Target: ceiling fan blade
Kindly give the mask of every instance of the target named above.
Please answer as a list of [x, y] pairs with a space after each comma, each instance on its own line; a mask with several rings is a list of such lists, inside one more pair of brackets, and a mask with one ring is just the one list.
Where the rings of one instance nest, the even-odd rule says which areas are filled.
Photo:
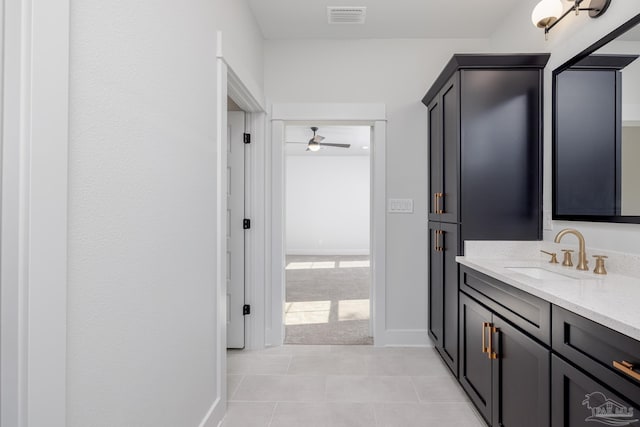
[[343, 148], [350, 148], [351, 144], [346, 144], [328, 143], [319, 143], [319, 145], [324, 146], [336, 147]]
[[308, 143], [308, 142], [292, 141], [286, 141], [286, 143], [295, 144], [303, 144], [307, 145]]
[[311, 142], [317, 142], [319, 143], [325, 139], [325, 137], [319, 135], [315, 135], [310, 141]]

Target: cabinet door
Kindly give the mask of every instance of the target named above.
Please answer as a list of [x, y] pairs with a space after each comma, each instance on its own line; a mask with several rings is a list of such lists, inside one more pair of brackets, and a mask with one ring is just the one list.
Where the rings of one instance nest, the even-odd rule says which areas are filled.
[[429, 104], [428, 109], [429, 144], [428, 143], [429, 163], [429, 220], [441, 221], [439, 213], [443, 191], [442, 186], [442, 172], [443, 156], [442, 135], [441, 131], [442, 127], [442, 110], [440, 97], [436, 96], [434, 100]]
[[443, 149], [442, 170], [442, 192], [443, 194], [440, 206], [442, 210], [441, 216], [441, 221], [455, 223], [459, 222], [458, 209], [459, 163], [460, 117], [460, 103], [458, 87], [459, 73], [456, 73], [443, 88], [441, 95], [442, 127], [442, 145]]
[[617, 384], [610, 384], [605, 386], [557, 356], [553, 354], [551, 375], [552, 389], [551, 400], [552, 412], [551, 427], [575, 427], [589, 425], [638, 425], [638, 420], [640, 413], [640, 393], [624, 397], [618, 394]]
[[550, 403], [549, 399], [550, 387], [550, 351], [519, 330], [510, 325], [500, 317], [494, 314], [493, 319], [493, 347], [496, 358], [493, 363], [493, 404], [492, 415], [494, 427], [533, 427], [548, 426], [550, 421]]
[[444, 273], [443, 254], [441, 250], [441, 232], [440, 228], [441, 224], [436, 222], [429, 222], [429, 238], [428, 287], [428, 324], [429, 334], [436, 348], [442, 348], [443, 341], [444, 319]]
[[459, 142], [460, 116], [459, 110], [458, 79], [460, 74], [456, 73], [443, 87], [441, 91], [428, 106], [429, 140], [429, 164], [430, 170], [429, 191], [429, 219], [433, 220], [453, 223], [458, 222]]
[[492, 321], [491, 312], [483, 306], [463, 293], [460, 293], [460, 326], [459, 379], [462, 386], [487, 423], [491, 423], [492, 399], [492, 361], [484, 350], [488, 344], [488, 331], [483, 325]]
[[458, 254], [458, 224], [441, 223], [441, 237], [440, 242], [441, 248], [443, 271], [443, 339], [441, 344], [442, 348], [441, 353], [445, 361], [456, 376], [458, 375], [458, 317], [459, 295], [458, 265], [455, 259]]

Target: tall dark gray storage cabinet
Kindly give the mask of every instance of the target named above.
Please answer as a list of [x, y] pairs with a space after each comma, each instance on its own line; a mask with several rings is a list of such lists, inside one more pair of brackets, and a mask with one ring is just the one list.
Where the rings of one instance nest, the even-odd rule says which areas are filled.
[[430, 233], [429, 276], [429, 334], [439, 352], [454, 374], [458, 376], [458, 268], [454, 256], [463, 254], [463, 241], [468, 240], [540, 240], [542, 217], [542, 90], [543, 70], [549, 58], [547, 54], [497, 55], [455, 54], [422, 100], [428, 109], [429, 137], [429, 229]]

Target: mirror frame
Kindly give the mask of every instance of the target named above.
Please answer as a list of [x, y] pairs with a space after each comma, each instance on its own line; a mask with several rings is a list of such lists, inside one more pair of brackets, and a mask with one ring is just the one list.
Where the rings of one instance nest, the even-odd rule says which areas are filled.
[[589, 215], [559, 215], [557, 212], [557, 199], [558, 195], [557, 188], [557, 98], [557, 75], [584, 59], [593, 53], [640, 23], [640, 14], [638, 14], [599, 40], [576, 55], [554, 70], [552, 74], [552, 219], [566, 221], [604, 222], [619, 223], [633, 223], [640, 224], [640, 216], [611, 216]]

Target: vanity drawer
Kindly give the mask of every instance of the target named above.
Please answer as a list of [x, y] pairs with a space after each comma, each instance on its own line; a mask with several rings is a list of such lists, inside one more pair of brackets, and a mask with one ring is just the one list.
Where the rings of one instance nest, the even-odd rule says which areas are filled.
[[[553, 325], [552, 349], [606, 384], [617, 384], [617, 391], [626, 396], [638, 395], [640, 391], [640, 341], [636, 340], [569, 311], [554, 305], [552, 313]], [[637, 367], [635, 372], [625, 372], [613, 366], [615, 361], [619, 364], [624, 361]]]
[[537, 297], [465, 266], [460, 267], [460, 289], [524, 331], [547, 345], [551, 345], [551, 304]]

